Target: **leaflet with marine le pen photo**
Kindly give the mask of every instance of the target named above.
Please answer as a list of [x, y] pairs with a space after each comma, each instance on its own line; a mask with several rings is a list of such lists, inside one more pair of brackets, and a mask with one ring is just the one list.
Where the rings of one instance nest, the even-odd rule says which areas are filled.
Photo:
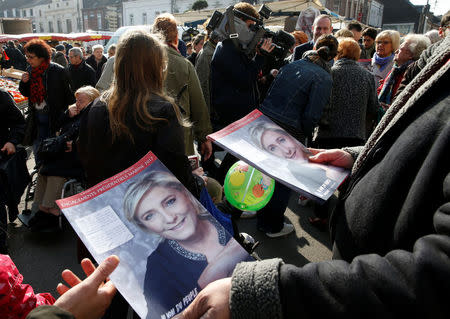
[[[218, 279], [230, 276], [236, 264], [242, 261], [250, 261], [255, 260], [232, 237], [231, 221], [224, 215], [217, 211], [210, 213], [197, 200], [152, 153], [150, 152], [135, 164], [127, 169], [79, 194], [58, 200], [57, 204], [98, 264], [110, 255], [117, 255], [120, 259], [119, 267], [109, 276], [116, 287], [141, 318], [160, 319], [168, 319], [182, 312], [207, 284]], [[201, 198], [203, 203], [207, 194], [207, 190], [203, 189]]]
[[335, 166], [312, 163], [308, 161], [308, 157], [312, 155], [308, 149], [258, 110], [254, 110], [246, 116], [221, 130], [209, 135], [209, 139], [235, 156], [252, 166], [305, 196], [321, 203], [329, 198], [348, 175], [349, 171]]

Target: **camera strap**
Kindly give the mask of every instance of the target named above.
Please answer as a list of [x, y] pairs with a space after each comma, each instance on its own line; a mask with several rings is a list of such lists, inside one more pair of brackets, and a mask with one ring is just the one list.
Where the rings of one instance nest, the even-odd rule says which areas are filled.
[[225, 14], [227, 19], [228, 25], [229, 37], [232, 41], [235, 47], [239, 50], [241, 50], [238, 39], [239, 35], [236, 31], [236, 28], [234, 22], [234, 15], [233, 11], [234, 7], [233, 6], [229, 6], [226, 11]]

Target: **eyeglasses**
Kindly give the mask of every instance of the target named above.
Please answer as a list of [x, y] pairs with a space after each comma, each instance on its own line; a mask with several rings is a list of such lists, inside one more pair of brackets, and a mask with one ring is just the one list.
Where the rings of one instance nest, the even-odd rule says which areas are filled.
[[30, 59], [29, 60], [36, 58], [36, 56], [34, 55], [25, 55], [26, 59]]
[[384, 40], [386, 41], [376, 41], [374, 42], [378, 45], [381, 44], [386, 45], [391, 44], [391, 41]]

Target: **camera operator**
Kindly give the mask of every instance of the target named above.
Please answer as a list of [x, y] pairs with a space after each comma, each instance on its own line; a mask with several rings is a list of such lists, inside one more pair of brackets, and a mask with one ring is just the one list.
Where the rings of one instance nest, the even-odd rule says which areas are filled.
[[290, 44], [290, 48], [281, 56], [277, 56], [272, 54], [265, 55], [265, 60], [262, 69], [262, 74], [258, 80], [259, 100], [259, 104], [263, 102], [267, 95], [269, 89], [273, 81], [282, 67], [290, 62], [290, 56], [286, 58], [287, 55], [293, 53], [295, 42], [294, 36], [286, 33], [288, 38], [286, 45]]
[[[238, 36], [239, 48], [234, 44], [232, 39], [226, 39], [217, 44], [211, 63], [211, 110], [218, 115], [212, 118], [212, 121], [214, 130], [220, 129], [250, 113], [258, 104], [259, 96], [257, 85], [258, 74], [262, 71], [264, 59], [260, 51], [265, 50], [270, 52], [274, 49], [271, 45], [271, 39], [265, 39], [260, 49], [256, 49], [256, 56], [251, 58], [243, 52], [251, 38], [248, 42], [244, 37]], [[259, 19], [259, 15], [252, 5], [242, 2], [234, 5], [234, 9], [256, 19]], [[250, 26], [255, 24], [255, 20], [240, 18], [245, 23], [247, 30], [242, 30], [243, 33], [249, 30]]]
[[[238, 11], [236, 15], [246, 24], [240, 24], [235, 18], [236, 31], [239, 35], [239, 47], [229, 38], [218, 43], [211, 62], [211, 108], [218, 116], [212, 119], [214, 129], [219, 129], [245, 116], [259, 105], [259, 97], [257, 80], [264, 63], [264, 55], [274, 51], [271, 38], [266, 38], [255, 49], [257, 55], [252, 58], [248, 53], [248, 45], [253, 39], [251, 28], [259, 18], [259, 14], [250, 4], [241, 2], [234, 6], [234, 10]], [[257, 213], [257, 228], [272, 238], [286, 235], [294, 230], [293, 225], [284, 223], [284, 213], [289, 198], [290, 192], [288, 188], [277, 182], [271, 201]], [[229, 169], [238, 159], [227, 153], [221, 164], [217, 178], [221, 183], [225, 176]], [[231, 211], [232, 219], [238, 218], [241, 212]], [[249, 19], [239, 13], [244, 13]], [[224, 210], [223, 205], [218, 208]]]

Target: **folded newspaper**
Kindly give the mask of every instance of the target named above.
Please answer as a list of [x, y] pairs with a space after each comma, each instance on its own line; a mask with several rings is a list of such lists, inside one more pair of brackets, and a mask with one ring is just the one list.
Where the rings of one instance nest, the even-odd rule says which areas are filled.
[[324, 202], [329, 198], [348, 175], [349, 171], [342, 168], [328, 165], [312, 163], [307, 160], [312, 153], [301, 143], [291, 136], [283, 129], [258, 110], [254, 110], [250, 114], [219, 131], [208, 136], [209, 139], [243, 161], [307, 197], [320, 202]]
[[193, 300], [202, 288], [212, 281], [230, 276], [236, 264], [242, 260], [254, 260], [232, 237], [225, 227], [205, 209], [150, 151], [145, 157], [131, 167], [79, 194], [56, 202], [78, 235], [95, 259], [99, 263], [112, 254], [119, 255], [120, 264], [110, 277], [120, 292], [141, 318], [152, 318], [165, 319], [173, 317], [184, 310]]

